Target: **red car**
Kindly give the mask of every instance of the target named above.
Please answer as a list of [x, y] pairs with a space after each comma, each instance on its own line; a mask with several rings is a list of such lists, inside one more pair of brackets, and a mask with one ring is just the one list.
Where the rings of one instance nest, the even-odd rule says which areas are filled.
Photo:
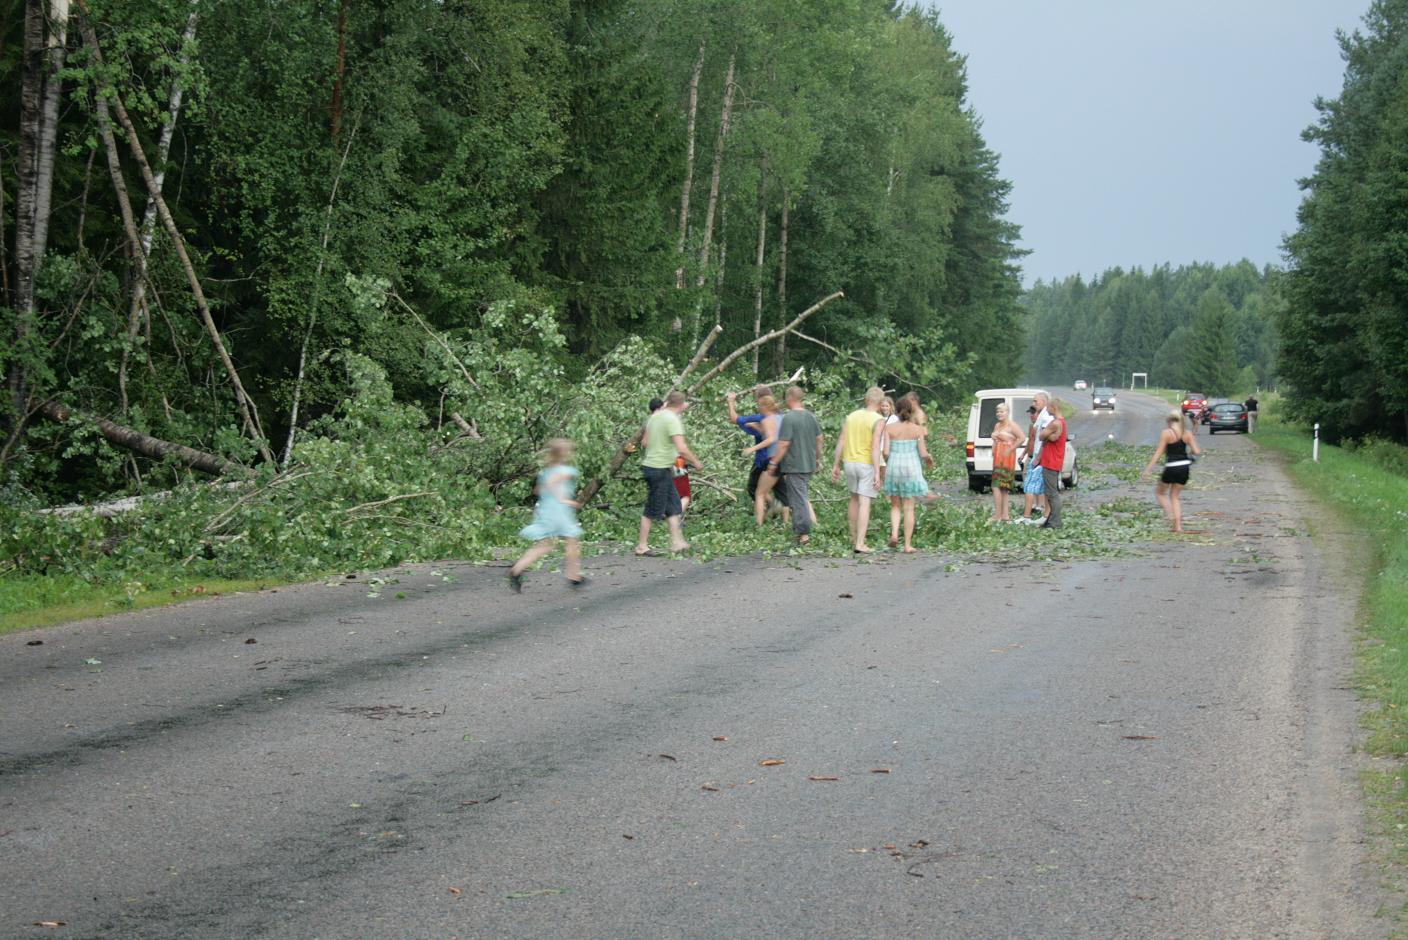
[[1207, 408], [1207, 397], [1204, 393], [1187, 392], [1182, 400], [1181, 407], [1183, 414], [1196, 422]]

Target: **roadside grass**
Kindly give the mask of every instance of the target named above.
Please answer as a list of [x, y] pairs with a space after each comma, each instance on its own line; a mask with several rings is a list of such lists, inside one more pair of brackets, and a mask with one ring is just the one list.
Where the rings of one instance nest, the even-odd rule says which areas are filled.
[[[1364, 749], [1381, 764], [1364, 773], [1363, 785], [1370, 804], [1370, 818], [1385, 838], [1395, 883], [1408, 883], [1408, 762], [1403, 761], [1408, 754], [1408, 475], [1395, 471], [1375, 454], [1321, 444], [1319, 464], [1312, 462], [1310, 434], [1272, 419], [1262, 420], [1252, 440], [1288, 456], [1287, 468], [1295, 480], [1330, 507], [1340, 512], [1362, 535], [1368, 555], [1362, 615], [1364, 638], [1358, 656], [1358, 686], [1367, 706], [1363, 720], [1367, 733]], [[1408, 908], [1398, 910], [1399, 935], [1403, 937]], [[1378, 451], [1397, 445], [1377, 445]], [[1408, 449], [1396, 448], [1405, 456]]]
[[167, 575], [148, 583], [130, 581], [120, 585], [108, 583], [90, 583], [74, 576], [11, 575], [0, 579], [0, 634], [26, 629], [43, 627], [120, 612], [149, 608], [244, 591], [252, 591], [291, 583], [277, 579], [210, 579], [196, 580]]

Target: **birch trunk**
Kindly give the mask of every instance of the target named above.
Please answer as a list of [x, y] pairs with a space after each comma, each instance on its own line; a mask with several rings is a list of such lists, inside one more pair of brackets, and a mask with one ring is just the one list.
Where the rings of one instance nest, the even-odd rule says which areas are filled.
[[[790, 193], [784, 188], [779, 240], [779, 257], [778, 298], [780, 320], [785, 320], [787, 313], [788, 232], [790, 209]], [[786, 373], [786, 345], [787, 335], [784, 331], [778, 342], [776, 360], [776, 372]]]
[[676, 289], [685, 288], [685, 269], [684, 258], [688, 229], [689, 212], [696, 158], [696, 129], [699, 85], [705, 60], [705, 45], [701, 43], [698, 56], [692, 72], [689, 88], [689, 100], [687, 116], [687, 146], [685, 175], [682, 190], [679, 215], [679, 228], [677, 244], [678, 266], [676, 270]]
[[[731, 55], [726, 74], [720, 126], [715, 148], [709, 196], [706, 208], [703, 237], [699, 257], [699, 269], [696, 286], [702, 289], [707, 281], [708, 263], [719, 196], [721, 172], [724, 157], [725, 145], [730, 126], [735, 88], [735, 57]], [[699, 308], [696, 303], [692, 333], [694, 341], [698, 340], [699, 326]]]
[[[767, 213], [766, 200], [766, 171], [760, 178], [758, 201], [758, 232], [755, 262], [755, 302], [753, 336], [755, 340], [761, 335], [762, 318], [763, 314], [764, 276]], [[754, 347], [752, 367], [755, 377], [760, 374], [760, 362], [761, 346]]]
[[42, 108], [42, 124], [37, 153], [34, 230], [33, 236], [36, 249], [34, 273], [37, 277], [45, 249], [51, 209], [52, 186], [56, 153], [55, 149], [60, 101], [62, 97], [62, 83], [60, 75], [65, 64], [70, 0], [48, 0], [48, 33], [45, 52], [45, 69]]
[[[141, 254], [141, 244], [128, 192], [120, 163], [120, 157], [113, 133], [109, 107], [105, 98], [99, 93], [96, 97], [95, 110], [100, 138], [103, 142], [110, 176], [117, 199], [124, 230], [127, 240], [127, 255], [132, 261], [135, 276], [137, 260]], [[121, 413], [126, 416], [129, 405], [127, 390], [128, 368], [131, 346], [137, 326], [137, 305], [130, 306], [127, 328], [127, 342], [124, 346], [119, 366], [118, 379]], [[140, 277], [133, 287], [134, 295], [142, 281]]]
[[[137, 337], [144, 317], [149, 323], [150, 313], [146, 306], [147, 269], [153, 242], [157, 213], [155, 199], [149, 198], [145, 209], [133, 264], [134, 279], [127, 326], [127, 342], [124, 348], [119, 371], [122, 411], [126, 415], [128, 404], [126, 389], [127, 372], [131, 348]], [[173, 77], [168, 100], [167, 119], [159, 135], [154, 176], [157, 192], [162, 193], [167, 162], [175, 127], [183, 102], [182, 70], [188, 65], [191, 46], [194, 40], [198, 19], [197, 0], [192, 0], [191, 7], [183, 34], [178, 69]], [[120, 177], [120, 169], [114, 172]]]
[[[171, 240], [187, 279], [200, 316], [235, 393], [236, 403], [246, 431], [266, 462], [273, 463], [275, 459], [264, 436], [253, 401], [249, 398], [211, 314], [202, 285], [187, 251], [185, 241], [156, 183], [152, 169], [146, 157], [135, 128], [123, 104], [120, 93], [106, 81], [98, 94], [111, 94], [113, 109], [128, 138], [129, 147], [139, 167], [150, 196], [155, 203], [159, 217]], [[82, 21], [83, 37], [95, 62], [101, 67], [103, 61], [102, 52], [86, 8], [85, 0], [76, 0], [85, 17]]]
[[[85, 166], [83, 187], [80, 202], [80, 208], [78, 222], [76, 228], [76, 240], [81, 251], [84, 247], [84, 237], [89, 197], [91, 189], [92, 168], [96, 155], [96, 148], [91, 148]], [[0, 206], [0, 215], [3, 215], [3, 208]]]
[[[26, 0], [21, 65], [20, 113], [18, 135], [14, 292], [11, 302], [16, 318], [15, 334], [16, 348], [23, 350], [31, 331], [34, 308], [34, 281], [43, 250], [35, 241], [39, 152], [43, 131], [45, 52], [45, 16], [41, 0]], [[27, 377], [21, 361], [16, 360], [9, 367], [8, 383], [16, 428], [22, 422], [26, 411]]]
[[279, 467], [284, 470], [291, 460], [296, 435], [301, 399], [301, 390], [305, 379], [308, 348], [316, 322], [322, 289], [322, 279], [330, 236], [333, 210], [342, 174], [359, 125], [355, 122], [333, 179], [328, 203], [325, 210], [325, 219], [318, 261], [315, 272], [315, 294], [309, 308], [308, 322], [301, 345], [297, 374], [290, 408], [289, 429]]
[[726, 219], [728, 204], [726, 199], [720, 207], [720, 221], [719, 225], [721, 236], [719, 240], [718, 263], [715, 279], [715, 325], [720, 327], [722, 314], [722, 296], [726, 270], [727, 236], [727, 223]]

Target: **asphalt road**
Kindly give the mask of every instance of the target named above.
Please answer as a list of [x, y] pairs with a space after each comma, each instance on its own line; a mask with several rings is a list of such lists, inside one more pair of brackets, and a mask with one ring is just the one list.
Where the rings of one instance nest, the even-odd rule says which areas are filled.
[[[452, 564], [401, 569], [377, 592], [362, 577], [0, 636], [0, 937], [244, 938], [757, 937], [1383, 937], [1357, 793], [1350, 578], [1334, 528], [1304, 505], [1278, 468], [1241, 436], [1217, 436], [1195, 470], [1187, 521], [1201, 535], [1141, 545], [1138, 557], [1054, 564], [970, 564], [946, 572], [948, 558], [887, 555], [871, 563], [742, 559], [713, 563], [625, 558], [591, 559], [592, 586], [576, 594], [545, 573], [511, 596], [499, 568]], [[1087, 444], [1099, 428], [1134, 441], [1152, 440], [1162, 405], [1129, 397], [1116, 415], [1081, 416], [1073, 425]], [[1085, 489], [1072, 501], [1080, 512], [1111, 493]]]

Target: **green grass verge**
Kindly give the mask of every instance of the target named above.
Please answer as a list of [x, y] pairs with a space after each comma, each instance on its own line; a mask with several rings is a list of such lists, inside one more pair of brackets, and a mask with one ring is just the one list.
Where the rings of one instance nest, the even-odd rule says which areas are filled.
[[275, 579], [244, 580], [160, 578], [151, 583], [129, 582], [123, 585], [91, 584], [72, 576], [11, 576], [0, 580], [0, 634], [26, 629], [57, 625], [61, 623], [242, 591], [257, 590], [289, 583]]
[[[1364, 718], [1367, 734], [1365, 749], [1380, 764], [1363, 776], [1371, 820], [1385, 837], [1391, 878], [1398, 887], [1408, 882], [1408, 764], [1403, 759], [1408, 753], [1408, 477], [1377, 462], [1366, 453], [1322, 444], [1319, 463], [1311, 462], [1311, 440], [1308, 434], [1270, 420], [1262, 423], [1252, 440], [1287, 455], [1290, 475], [1309, 492], [1340, 513], [1362, 534], [1368, 563], [1362, 612], [1364, 635], [1359, 654], [1359, 689], [1368, 706]], [[1403, 936], [1408, 906], [1398, 910], [1399, 936]]]

